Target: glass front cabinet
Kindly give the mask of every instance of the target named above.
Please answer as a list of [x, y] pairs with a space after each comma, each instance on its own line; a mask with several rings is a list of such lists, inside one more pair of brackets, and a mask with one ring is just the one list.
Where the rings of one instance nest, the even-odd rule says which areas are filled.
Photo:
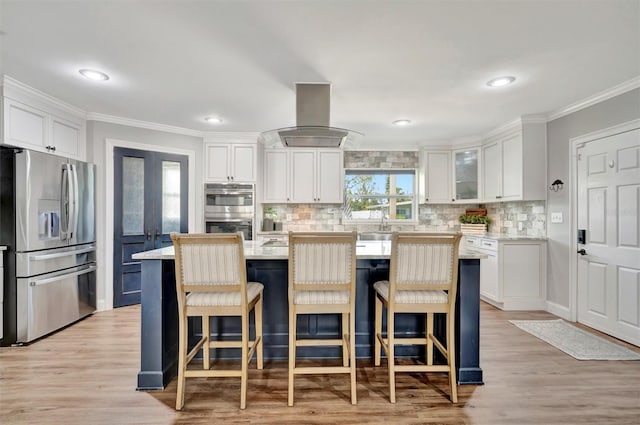
[[480, 199], [479, 184], [479, 162], [480, 148], [467, 148], [453, 151], [454, 190], [452, 201], [456, 202], [473, 203], [478, 203]]

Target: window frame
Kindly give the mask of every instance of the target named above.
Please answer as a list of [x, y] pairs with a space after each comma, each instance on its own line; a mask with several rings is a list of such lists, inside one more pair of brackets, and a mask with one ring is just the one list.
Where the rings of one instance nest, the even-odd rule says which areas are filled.
[[[413, 189], [411, 194], [397, 194], [393, 195], [389, 194], [361, 195], [357, 197], [370, 198], [388, 199], [395, 198], [403, 198], [412, 197], [411, 205], [412, 219], [389, 219], [384, 221], [390, 224], [410, 224], [414, 225], [419, 223], [419, 212], [418, 193], [419, 185], [418, 183], [419, 169], [415, 168], [344, 168], [343, 208], [344, 208], [348, 198], [346, 180], [348, 175], [354, 172], [358, 174], [413, 174]], [[345, 224], [376, 224], [382, 221], [378, 218], [363, 219], [365, 218], [346, 218], [343, 214], [342, 221]]]

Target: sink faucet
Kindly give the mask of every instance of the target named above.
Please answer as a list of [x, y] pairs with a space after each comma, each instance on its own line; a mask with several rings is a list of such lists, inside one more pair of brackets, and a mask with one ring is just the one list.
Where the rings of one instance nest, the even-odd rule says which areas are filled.
[[388, 221], [389, 217], [386, 215], [382, 214], [380, 226], [380, 231], [385, 231], [389, 230], [389, 226]]

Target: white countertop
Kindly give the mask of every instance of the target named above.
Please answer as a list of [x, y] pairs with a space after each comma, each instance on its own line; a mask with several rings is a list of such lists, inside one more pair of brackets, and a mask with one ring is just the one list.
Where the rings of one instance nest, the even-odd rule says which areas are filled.
[[[260, 245], [265, 241], [260, 240], [258, 241], [244, 241], [244, 253], [246, 259], [281, 260], [288, 260], [288, 247], [265, 247]], [[389, 259], [391, 243], [390, 241], [364, 241], [358, 240], [356, 247], [356, 253], [357, 259]], [[174, 246], [169, 246], [162, 248], [133, 254], [132, 258], [136, 260], [167, 260], [174, 259]], [[459, 259], [484, 259], [488, 257], [484, 254], [478, 253], [462, 248], [459, 252]]]
[[467, 234], [463, 236], [468, 237], [476, 237], [496, 240], [499, 241], [547, 241], [546, 237], [537, 236], [515, 235], [511, 235], [500, 233], [487, 233], [485, 234]]

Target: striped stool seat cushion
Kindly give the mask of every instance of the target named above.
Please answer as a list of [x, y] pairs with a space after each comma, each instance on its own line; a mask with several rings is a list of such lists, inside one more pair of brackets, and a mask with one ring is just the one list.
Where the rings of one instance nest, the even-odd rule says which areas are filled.
[[[429, 291], [431, 290], [401, 290], [396, 292], [395, 299], [395, 303], [402, 304], [446, 304], [448, 301], [448, 295], [446, 292], [439, 290]], [[384, 299], [388, 301], [389, 293], [389, 281], [379, 281], [374, 284], [374, 288]]]
[[334, 291], [312, 290], [308, 291], [294, 291], [294, 304], [349, 304], [349, 291]]
[[[191, 292], [186, 297], [186, 305], [196, 307], [219, 306], [240, 306], [241, 302], [241, 296], [240, 292]], [[247, 294], [248, 302], [251, 303], [263, 290], [263, 286], [261, 283], [253, 282], [247, 282]]]

